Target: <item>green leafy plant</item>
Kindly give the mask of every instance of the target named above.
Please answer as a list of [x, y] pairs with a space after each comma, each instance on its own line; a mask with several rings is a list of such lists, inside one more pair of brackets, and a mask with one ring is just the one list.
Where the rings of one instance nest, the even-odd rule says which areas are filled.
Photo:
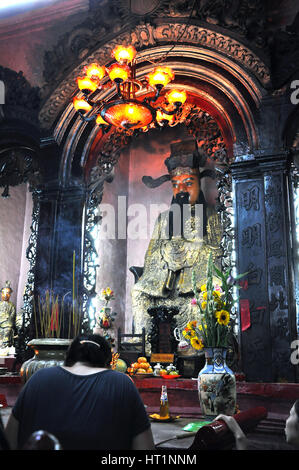
[[[233, 324], [231, 316], [232, 308], [235, 301], [233, 297], [233, 289], [237, 281], [248, 273], [241, 274], [233, 278], [229, 271], [222, 273], [213, 263], [213, 261], [211, 253], [208, 262], [207, 279], [207, 283], [201, 286], [199, 291], [197, 287], [195, 274], [193, 270], [192, 277], [193, 289], [195, 296], [191, 303], [198, 308], [199, 318], [188, 323], [182, 332], [183, 336], [191, 345], [194, 349], [198, 350], [211, 347], [226, 348], [228, 347], [230, 337], [232, 333]], [[215, 278], [219, 279], [221, 286], [213, 282]]]

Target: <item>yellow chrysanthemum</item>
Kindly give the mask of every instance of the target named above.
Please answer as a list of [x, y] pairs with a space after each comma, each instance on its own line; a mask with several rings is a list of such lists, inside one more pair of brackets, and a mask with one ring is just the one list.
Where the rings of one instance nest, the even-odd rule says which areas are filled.
[[200, 289], [201, 289], [202, 293], [203, 292], [207, 291], [207, 287], [205, 283], [204, 285], [202, 285]]
[[213, 291], [213, 296], [216, 297], [220, 298], [221, 297], [221, 293], [218, 291]]
[[204, 348], [204, 345], [201, 339], [200, 340], [197, 336], [191, 339], [191, 345], [194, 349], [199, 350], [200, 350]]
[[219, 310], [221, 311], [217, 311], [215, 315], [216, 315], [217, 320], [219, 324], [224, 325], [226, 326], [229, 322], [230, 318], [230, 315], [228, 311], [224, 310]]
[[203, 301], [201, 304], [202, 309], [206, 309], [207, 303], [207, 301]]
[[208, 293], [206, 292], [204, 292], [203, 295], [203, 299], [206, 300], [207, 300]]
[[191, 339], [191, 336], [190, 331], [186, 331], [186, 329], [182, 331], [182, 333], [185, 339]]
[[187, 328], [190, 328], [191, 329], [196, 327], [197, 325], [197, 321], [194, 320], [187, 323]]

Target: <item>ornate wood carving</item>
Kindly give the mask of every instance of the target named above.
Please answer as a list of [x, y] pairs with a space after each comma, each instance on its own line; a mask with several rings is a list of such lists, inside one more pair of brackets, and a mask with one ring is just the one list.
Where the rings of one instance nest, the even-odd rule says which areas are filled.
[[295, 370], [291, 363], [291, 342], [296, 336], [296, 319], [294, 313], [294, 302], [290, 280], [289, 236], [288, 238], [289, 224], [287, 206], [285, 171], [285, 155], [269, 156], [251, 162], [243, 162], [239, 164], [233, 164], [232, 169], [235, 181], [235, 205], [236, 209], [238, 249], [237, 260], [239, 272], [250, 272], [242, 283], [243, 288], [240, 292], [241, 302], [248, 302], [250, 323], [240, 310], [240, 316], [243, 370], [248, 381], [264, 381], [268, 382], [287, 381], [295, 381]]
[[5, 89], [5, 106], [3, 106], [3, 117], [15, 118], [36, 123], [39, 109], [40, 107], [40, 89], [37, 87], [31, 87], [31, 86], [24, 76], [22, 70], [18, 73], [10, 69], [0, 66], [0, 80], [3, 81]]
[[[193, 44], [199, 47], [205, 47], [219, 52], [239, 63], [256, 77], [265, 87], [270, 86], [270, 73], [269, 69], [256, 53], [239, 41], [224, 34], [215, 31], [210, 27], [204, 27], [200, 24], [189, 24], [181, 23], [172, 18], [161, 18], [150, 24], [141, 24], [137, 26], [130, 32], [126, 31], [117, 33], [109, 37], [109, 42], [103, 41], [97, 45], [96, 50], [93, 43], [93, 52], [88, 56], [88, 39], [84, 54], [77, 50], [77, 60], [74, 62], [74, 51], [69, 51], [70, 45], [65, 36], [60, 45], [46, 54], [45, 72], [48, 82], [43, 91], [45, 98], [55, 86], [54, 76], [47, 71], [51, 69], [64, 72], [63, 77], [64, 79], [69, 55], [73, 58], [72, 64], [77, 62], [78, 66], [71, 71], [67, 78], [63, 80], [45, 103], [40, 113], [40, 121], [43, 126], [49, 126], [76, 88], [76, 79], [87, 62], [98, 62], [105, 65], [111, 61], [111, 51], [119, 42], [133, 44], [137, 49], [175, 43], [182, 44]], [[108, 38], [106, 30], [99, 35], [97, 30], [96, 36]], [[86, 37], [94, 37], [95, 30], [90, 33], [86, 33]], [[56, 74], [57, 80], [62, 78], [61, 74]], [[72, 43], [76, 40], [72, 38]]]
[[38, 227], [40, 207], [38, 198], [38, 194], [35, 190], [33, 193], [33, 204], [31, 230], [28, 245], [26, 252], [26, 256], [29, 262], [29, 270], [27, 276], [27, 280], [23, 297], [22, 318], [22, 323], [18, 333], [18, 337], [16, 341], [16, 361], [20, 363], [24, 362], [27, 358], [31, 356], [32, 352], [27, 345], [30, 339], [34, 338], [33, 317], [33, 296], [35, 280], [36, 251], [38, 236]]
[[148, 314], [152, 317], [150, 330], [148, 334], [148, 339], [151, 344], [151, 349], [153, 353], [172, 353], [176, 352], [177, 342], [174, 336], [173, 332], [176, 326], [176, 319], [173, 317], [179, 313], [179, 309], [175, 307], [171, 308], [171, 307], [162, 306], [160, 307], [152, 307], [148, 309]]
[[0, 187], [5, 187], [2, 197], [9, 197], [9, 186], [16, 186], [23, 183], [29, 182], [29, 189], [31, 190], [43, 181], [35, 153], [30, 149], [20, 147], [18, 148], [13, 148], [0, 152]]

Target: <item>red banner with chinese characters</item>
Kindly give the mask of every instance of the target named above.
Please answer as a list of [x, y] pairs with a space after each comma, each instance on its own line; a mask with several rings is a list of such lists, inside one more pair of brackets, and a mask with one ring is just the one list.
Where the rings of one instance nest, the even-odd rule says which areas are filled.
[[241, 299], [240, 302], [240, 309], [241, 323], [241, 327], [242, 331], [244, 331], [248, 329], [251, 325], [250, 312], [249, 303], [249, 299]]

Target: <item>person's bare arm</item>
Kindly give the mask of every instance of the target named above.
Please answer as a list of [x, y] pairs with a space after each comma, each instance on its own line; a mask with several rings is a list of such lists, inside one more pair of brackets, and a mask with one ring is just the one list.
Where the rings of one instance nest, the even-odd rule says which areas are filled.
[[216, 417], [215, 421], [218, 420], [223, 420], [227, 425], [230, 430], [234, 435], [236, 444], [236, 449], [239, 450], [246, 450], [248, 446], [248, 441], [244, 433], [240, 427], [235, 419], [231, 416], [221, 414]]
[[18, 420], [14, 417], [12, 413], [11, 414], [6, 425], [5, 430], [5, 434], [11, 449], [12, 450], [16, 450], [18, 445], [18, 434], [19, 424]]
[[147, 430], [137, 435], [133, 438], [132, 449], [135, 450], [151, 450], [155, 449], [155, 447], [151, 429], [151, 427], [150, 426]]

